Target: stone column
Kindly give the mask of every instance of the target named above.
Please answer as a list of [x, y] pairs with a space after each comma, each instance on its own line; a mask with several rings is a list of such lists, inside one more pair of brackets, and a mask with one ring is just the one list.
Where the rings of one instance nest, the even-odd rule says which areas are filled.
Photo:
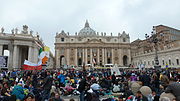
[[122, 66], [123, 66], [123, 62], [122, 53], [122, 49], [118, 49], [118, 51], [119, 57], [118, 55], [119, 61], [119, 65]]
[[8, 46], [9, 53], [8, 60], [8, 67], [10, 70], [13, 69], [13, 47], [12, 43], [9, 43]]
[[83, 47], [82, 52], [82, 66], [85, 62], [85, 49]]
[[100, 63], [99, 51], [99, 47], [97, 50], [97, 65], [101, 64]]
[[33, 59], [33, 47], [31, 46], [29, 46], [28, 53], [28, 61], [33, 62], [34, 62]]
[[128, 51], [128, 65], [131, 64], [131, 53], [129, 48]]
[[75, 66], [77, 66], [77, 48], [75, 48]]
[[112, 64], [114, 64], [114, 49], [112, 47], [111, 51], [111, 55], [113, 56], [111, 56], [112, 60]]
[[0, 44], [0, 56], [3, 56], [3, 45]]
[[102, 65], [106, 64], [105, 63], [105, 58], [104, 53], [105, 55], [104, 48], [102, 48]]
[[107, 64], [107, 49], [105, 47], [104, 53], [105, 51], [104, 55], [105, 59], [104, 57], [105, 61], [104, 59], [104, 64]]
[[66, 48], [66, 57], [67, 65], [70, 65], [69, 60], [70, 62], [69, 54], [70, 56], [69, 48]]
[[92, 52], [92, 47], [90, 50], [90, 64], [92, 64], [93, 55]]
[[13, 56], [13, 68], [18, 68], [18, 65], [17, 67], [18, 63], [18, 52], [17, 45], [14, 45]]
[[56, 59], [55, 64], [56, 64], [56, 68], [60, 68], [60, 58], [59, 53], [59, 49], [55, 49], [55, 57], [56, 55], [55, 59], [56, 57], [55, 61]]
[[87, 48], [85, 48], [85, 66], [87, 63]]
[[38, 47], [34, 47], [34, 62], [37, 63], [38, 63], [38, 59], [39, 51]]

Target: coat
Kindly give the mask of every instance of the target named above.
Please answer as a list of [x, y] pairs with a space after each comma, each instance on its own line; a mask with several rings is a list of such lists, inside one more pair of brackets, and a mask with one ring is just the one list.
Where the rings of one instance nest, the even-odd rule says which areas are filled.
[[80, 93], [85, 90], [85, 89], [87, 85], [86, 79], [82, 79], [79, 83], [78, 90]]
[[46, 90], [50, 90], [51, 89], [53, 80], [52, 77], [48, 76], [44, 79], [44, 83], [43, 88]]
[[25, 96], [24, 92], [23, 87], [22, 87], [18, 85], [16, 86], [15, 86], [13, 90], [11, 95], [15, 95], [17, 99], [23, 100]]

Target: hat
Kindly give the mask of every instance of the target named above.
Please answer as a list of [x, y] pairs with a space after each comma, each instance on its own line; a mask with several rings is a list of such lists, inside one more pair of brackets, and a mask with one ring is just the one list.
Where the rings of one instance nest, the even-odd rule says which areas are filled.
[[130, 74], [133, 76], [135, 76], [135, 73]]
[[18, 83], [17, 85], [22, 86], [22, 83]]

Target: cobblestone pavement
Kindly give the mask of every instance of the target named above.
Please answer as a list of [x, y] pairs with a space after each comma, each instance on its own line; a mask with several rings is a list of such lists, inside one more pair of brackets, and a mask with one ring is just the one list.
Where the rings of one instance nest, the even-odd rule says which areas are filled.
[[[63, 101], [69, 101], [72, 97], [75, 101], [79, 101], [79, 96], [78, 95], [74, 96], [75, 95], [71, 96], [63, 96], [61, 97], [65, 100]], [[109, 98], [106, 96], [101, 96], [100, 99], [101, 100], [105, 98]]]
[[68, 101], [73, 98], [75, 101], [79, 101], [79, 96], [63, 96], [61, 97], [65, 100], [63, 101]]

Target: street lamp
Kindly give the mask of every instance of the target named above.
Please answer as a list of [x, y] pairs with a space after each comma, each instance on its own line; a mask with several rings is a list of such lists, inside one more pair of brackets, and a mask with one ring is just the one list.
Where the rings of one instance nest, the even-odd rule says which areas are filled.
[[[150, 37], [148, 34], [145, 34], [145, 39], [146, 37], [147, 42], [152, 43], [154, 43], [155, 53], [155, 58], [154, 59], [155, 63], [154, 68], [156, 69], [160, 69], [161, 67], [161, 65], [159, 65], [158, 55], [157, 50], [158, 52], [158, 43], [162, 41], [162, 38], [159, 38], [165, 35], [162, 33], [169, 30], [163, 30], [159, 32], [156, 32], [154, 28]], [[157, 36], [160, 34], [160, 37]]]

